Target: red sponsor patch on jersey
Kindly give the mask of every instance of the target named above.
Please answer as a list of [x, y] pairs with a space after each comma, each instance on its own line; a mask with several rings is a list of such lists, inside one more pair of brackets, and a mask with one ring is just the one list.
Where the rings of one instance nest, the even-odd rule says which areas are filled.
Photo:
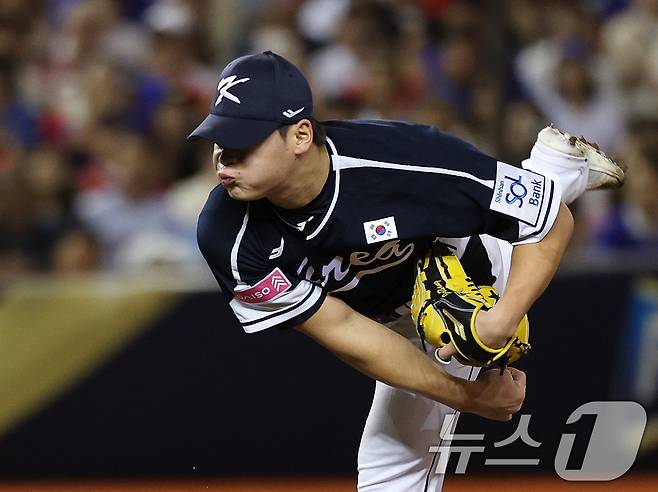
[[288, 290], [292, 285], [290, 282], [279, 268], [275, 268], [273, 271], [255, 285], [245, 290], [234, 292], [235, 297], [240, 301], [253, 304], [266, 302], [271, 300]]

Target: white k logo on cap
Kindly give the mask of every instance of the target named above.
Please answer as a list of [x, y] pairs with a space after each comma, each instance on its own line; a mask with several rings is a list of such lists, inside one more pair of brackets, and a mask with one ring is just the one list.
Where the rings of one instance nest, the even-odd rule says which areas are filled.
[[221, 102], [223, 97], [225, 97], [230, 100], [238, 104], [242, 103], [239, 98], [227, 91], [237, 84], [243, 83], [250, 80], [250, 78], [244, 78], [236, 80], [237, 76], [233, 75], [228, 77], [221, 79], [218, 84], [217, 89], [219, 91], [219, 95], [215, 103], [215, 107]]

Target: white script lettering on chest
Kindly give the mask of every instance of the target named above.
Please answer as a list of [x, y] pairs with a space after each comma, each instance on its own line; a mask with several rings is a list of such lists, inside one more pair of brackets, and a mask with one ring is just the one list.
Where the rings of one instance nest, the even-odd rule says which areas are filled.
[[304, 258], [297, 272], [303, 278], [313, 281], [320, 281], [322, 285], [328, 287], [331, 292], [347, 291], [356, 287], [362, 277], [373, 274], [393, 267], [407, 260], [412, 254], [414, 250], [413, 242], [402, 246], [398, 240], [385, 243], [375, 253], [365, 252], [354, 252], [350, 254], [348, 261], [338, 255], [328, 263], [317, 267], [320, 271], [320, 279], [316, 274], [316, 267], [309, 265], [309, 258]]

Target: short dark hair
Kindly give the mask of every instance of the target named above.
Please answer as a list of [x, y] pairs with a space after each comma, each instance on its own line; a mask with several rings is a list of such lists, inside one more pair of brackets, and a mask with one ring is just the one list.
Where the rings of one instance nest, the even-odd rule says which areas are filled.
[[[311, 124], [313, 131], [313, 143], [318, 146], [321, 146], [325, 144], [327, 136], [326, 132], [326, 128], [317, 119], [310, 117], [312, 118], [308, 118]], [[284, 125], [280, 127], [279, 126], [278, 131], [282, 138], [285, 138], [289, 129], [291, 125]]]

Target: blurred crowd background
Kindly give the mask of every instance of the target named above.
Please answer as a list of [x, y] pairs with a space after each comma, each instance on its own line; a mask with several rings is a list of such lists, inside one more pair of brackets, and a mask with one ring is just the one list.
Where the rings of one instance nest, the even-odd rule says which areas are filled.
[[658, 258], [658, 0], [154, 0], [0, 0], [0, 283], [31, 275], [151, 269], [155, 266], [200, 264], [195, 236], [196, 216], [215, 180], [209, 143], [188, 143], [185, 137], [208, 112], [218, 75], [226, 62], [238, 55], [270, 49], [292, 60], [304, 71], [313, 87], [317, 118], [380, 118], [412, 120], [433, 125], [459, 136], [504, 161], [518, 164], [527, 156], [539, 130], [549, 123], [594, 141], [629, 168], [627, 185], [619, 192], [592, 192], [574, 206], [579, 226], [570, 254], [575, 258], [607, 253]]

